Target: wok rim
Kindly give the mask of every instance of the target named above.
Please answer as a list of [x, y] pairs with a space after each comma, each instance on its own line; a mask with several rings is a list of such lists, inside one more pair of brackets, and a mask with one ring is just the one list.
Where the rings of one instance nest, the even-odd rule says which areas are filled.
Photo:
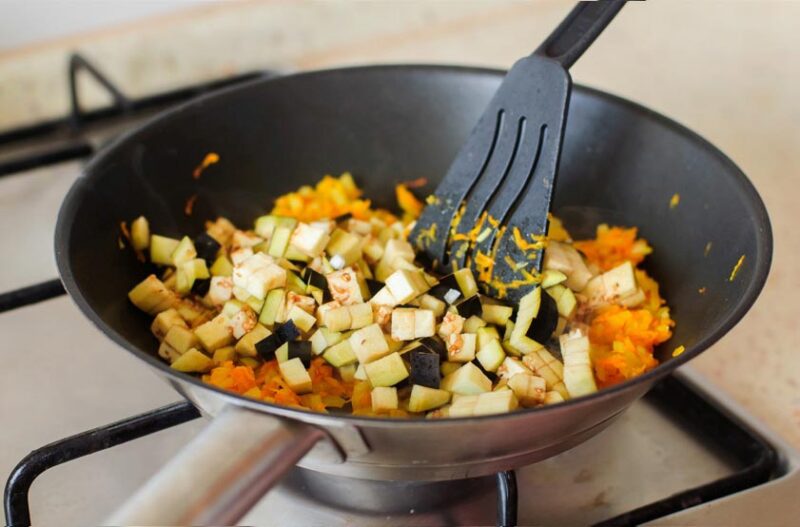
[[66, 195], [59, 210], [55, 232], [55, 257], [60, 278], [68, 295], [86, 317], [111, 340], [164, 375], [170, 383], [188, 383], [197, 388], [210, 391], [240, 406], [258, 410], [276, 416], [324, 426], [331, 423], [347, 423], [369, 427], [399, 426], [422, 426], [431, 427], [505, 419], [521, 419], [533, 413], [553, 413], [592, 404], [646, 384], [655, 382], [703, 352], [729, 332], [754, 305], [766, 282], [772, 261], [773, 239], [769, 217], [764, 203], [751, 181], [731, 159], [710, 142], [684, 125], [640, 104], [595, 88], [574, 84], [571, 89], [601, 100], [606, 104], [622, 106], [645, 119], [649, 119], [698, 145], [719, 160], [733, 182], [744, 193], [753, 209], [753, 220], [756, 226], [757, 256], [753, 262], [753, 278], [736, 306], [722, 323], [677, 357], [671, 358], [644, 374], [591, 394], [557, 404], [524, 409], [504, 414], [436, 419], [405, 419], [337, 414], [328, 414], [274, 404], [245, 397], [203, 382], [200, 378], [176, 371], [155, 356], [141, 350], [126, 339], [100, 317], [83, 294], [75, 279], [69, 257], [69, 245], [71, 226], [82, 202], [82, 195], [87, 189], [97, 167], [118, 150], [152, 127], [214, 99], [260, 84], [278, 83], [293, 79], [339, 73], [374, 71], [413, 73], [430, 72], [476, 74], [502, 77], [507, 70], [472, 66], [429, 64], [378, 64], [320, 69], [275, 76], [271, 74], [194, 98], [157, 114], [136, 127], [121, 134], [92, 157]]

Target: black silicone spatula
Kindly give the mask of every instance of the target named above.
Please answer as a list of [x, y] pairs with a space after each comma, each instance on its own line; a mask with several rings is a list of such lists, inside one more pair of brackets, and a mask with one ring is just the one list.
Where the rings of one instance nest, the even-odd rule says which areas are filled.
[[546, 231], [551, 198], [563, 139], [572, 80], [567, 70], [583, 53], [625, 4], [625, 0], [601, 0], [592, 2], [580, 2], [533, 54], [516, 62], [507, 75], [465, 144], [460, 151], [414, 227], [410, 239], [442, 272], [470, 266], [487, 294], [516, 301], [534, 287], [541, 264], [541, 240]]

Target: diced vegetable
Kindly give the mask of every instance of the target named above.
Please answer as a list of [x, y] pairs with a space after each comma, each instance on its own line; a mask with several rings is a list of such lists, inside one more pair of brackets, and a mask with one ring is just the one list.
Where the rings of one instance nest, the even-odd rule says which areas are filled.
[[597, 391], [589, 354], [589, 339], [580, 330], [572, 333], [561, 335], [560, 340], [561, 353], [564, 360], [563, 380], [570, 397], [577, 397]]
[[488, 304], [483, 304], [481, 318], [490, 324], [494, 324], [500, 326], [504, 326], [511, 317], [513, 313], [513, 308], [509, 306]]
[[507, 357], [498, 339], [493, 339], [480, 348], [476, 355], [476, 357], [481, 366], [487, 371], [495, 373]]
[[253, 357], [257, 356], [256, 344], [267, 337], [271, 335], [271, 333], [267, 328], [259, 324], [249, 332], [242, 337], [235, 345], [235, 351], [242, 356]]
[[372, 389], [371, 394], [371, 402], [373, 412], [378, 413], [397, 409], [399, 404], [398, 399], [397, 389], [393, 387], [379, 386]]
[[179, 371], [188, 373], [193, 372], [205, 372], [210, 370], [214, 365], [212, 359], [196, 349], [193, 348], [188, 350], [175, 360], [171, 365], [172, 368]]
[[172, 326], [179, 326], [184, 328], [188, 328], [188, 326], [177, 310], [173, 308], [171, 308], [158, 313], [151, 326], [151, 331], [157, 339], [162, 341]]
[[511, 390], [502, 390], [500, 391], [484, 393], [479, 395], [476, 403], [473, 409], [472, 415], [487, 415], [501, 413], [507, 413], [515, 410], [519, 405], [515, 393]]
[[148, 220], [144, 216], [140, 216], [131, 223], [130, 235], [131, 233], [131, 243], [134, 249], [138, 251], [146, 250], [149, 246], [150, 242], [150, 232]]
[[275, 324], [277, 320], [279, 311], [283, 305], [286, 291], [281, 288], [272, 290], [268, 293], [260, 314], [259, 321], [262, 324], [266, 326], [271, 326]]
[[408, 371], [399, 353], [395, 352], [381, 358], [364, 364], [364, 368], [367, 376], [373, 387], [388, 386], [393, 386], [409, 376]]
[[173, 325], [165, 336], [164, 341], [165, 343], [182, 354], [189, 350], [191, 348], [195, 348], [200, 345], [199, 341], [195, 334], [188, 328], [177, 325]]
[[[135, 219], [127, 236], [140, 259], [147, 248], [153, 263], [165, 267], [160, 278], [153, 274], [129, 291], [131, 303], [155, 317], [150, 328], [159, 342], [158, 355], [178, 370], [200, 374], [205, 382], [250, 398], [322, 411], [341, 409], [358, 415], [413, 416], [432, 418], [478, 416], [556, 403], [629, 378], [657, 365], [652, 348], [670, 337], [674, 324], [654, 281], [636, 267], [652, 249], [631, 230], [599, 225], [596, 240], [573, 242], [556, 217], [550, 219], [549, 237], [514, 238], [520, 248], [545, 248], [542, 274], [520, 262], [536, 286], [516, 307], [478, 293], [478, 284], [468, 266], [442, 278], [421, 267], [408, 236], [421, 206], [404, 186], [404, 219], [371, 208], [347, 173], [277, 199], [273, 213], [256, 219], [254, 231], [237, 228], [225, 217], [206, 223], [206, 233], [176, 239], [152, 234], [145, 217]], [[488, 287], [504, 293], [513, 286], [494, 279]], [[562, 350], [556, 359], [548, 348], [558, 336]], [[484, 236], [489, 227], [468, 236]], [[432, 232], [425, 236], [448, 236]]]
[[389, 347], [378, 324], [372, 324], [356, 331], [350, 336], [349, 341], [352, 348], [359, 361], [365, 365], [390, 353]]
[[415, 384], [412, 388], [411, 394], [409, 399], [408, 408], [410, 412], [422, 412], [434, 409], [444, 405], [448, 403], [451, 397], [451, 393], [447, 391], [430, 387]]
[[467, 362], [457, 370], [444, 377], [441, 383], [441, 389], [446, 390], [452, 393], [463, 395], [474, 395], [490, 391], [492, 387], [492, 382], [480, 369], [471, 362]]
[[161, 312], [176, 306], [178, 299], [174, 292], [170, 290], [154, 275], [149, 275], [148, 277], [132, 289], [128, 294], [130, 301], [139, 309], [151, 315], [156, 315]]
[[510, 378], [507, 385], [513, 391], [521, 405], [528, 407], [535, 406], [544, 402], [546, 390], [546, 383], [544, 379], [527, 373], [518, 373]]
[[220, 243], [208, 234], [206, 233], [202, 233], [193, 239], [193, 243], [198, 257], [209, 263], [212, 263], [216, 261], [221, 247]]
[[358, 362], [358, 358], [354, 352], [352, 347], [350, 341], [346, 339], [328, 348], [323, 354], [323, 358], [332, 365], [336, 367], [341, 367]]
[[180, 241], [175, 239], [153, 234], [150, 238], [150, 259], [152, 263], [160, 265], [173, 265], [172, 255], [173, 253], [180, 243]]
[[421, 346], [408, 354], [410, 366], [410, 380], [412, 384], [424, 386], [431, 388], [439, 388], [440, 384], [440, 355]]
[[303, 364], [299, 358], [293, 358], [279, 363], [279, 367], [281, 375], [288, 386], [296, 393], [300, 394], [310, 392], [312, 388], [312, 380], [305, 368]]

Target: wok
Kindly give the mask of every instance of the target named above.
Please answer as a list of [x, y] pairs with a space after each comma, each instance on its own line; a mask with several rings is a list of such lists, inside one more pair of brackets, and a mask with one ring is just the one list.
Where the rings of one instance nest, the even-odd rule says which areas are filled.
[[[66, 198], [59, 215], [55, 242], [58, 267], [67, 291], [87, 317], [114, 342], [143, 361], [208, 416], [216, 416], [203, 433], [109, 520], [113, 524], [233, 523], [296, 462], [309, 469], [349, 477], [398, 480], [441, 480], [478, 476], [533, 463], [573, 447], [603, 430], [657, 381], [704, 350], [730, 330], [752, 305], [766, 280], [771, 257], [771, 231], [765, 207], [750, 182], [728, 158], [702, 138], [665, 117], [618, 97], [577, 85], [573, 90], [554, 206], [576, 236], [591, 236], [598, 221], [637, 226], [655, 249], [646, 268], [659, 281], [677, 322], [674, 337], [657, 350], [661, 365], [641, 377], [566, 403], [494, 416], [437, 420], [400, 420], [322, 414], [264, 403], [227, 393], [172, 369], [156, 356], [157, 343], [149, 330], [150, 319], [127, 301], [126, 292], [149, 272], [131, 253], [118, 247], [119, 221], [144, 214], [155, 232], [171, 236], [202, 231], [204, 220], [222, 215], [243, 226], [270, 209], [274, 197], [331, 173], [351, 172], [378, 206], [393, 207], [393, 184], [425, 176], [429, 183], [421, 192], [432, 191], [502, 80], [502, 71], [459, 67], [406, 65], [346, 68], [261, 79], [193, 101], [160, 116], [118, 140], [93, 159]], [[195, 181], [191, 172], [209, 151], [218, 153], [221, 160]], [[184, 202], [195, 193], [198, 197], [192, 216], [184, 215]], [[732, 281], [731, 270], [743, 254], [746, 260]], [[668, 206], [674, 193], [681, 195], [678, 208]], [[672, 350], [680, 344], [687, 350], [673, 359]]]

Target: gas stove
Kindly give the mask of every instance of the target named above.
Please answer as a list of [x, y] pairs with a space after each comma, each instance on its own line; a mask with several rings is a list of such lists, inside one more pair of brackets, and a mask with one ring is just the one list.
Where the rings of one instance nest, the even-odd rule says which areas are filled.
[[[6, 338], [5, 363], [0, 372], [0, 408], [8, 424], [0, 454], [0, 472], [9, 474], [4, 505], [8, 525], [82, 525], [99, 523], [204, 426], [198, 412], [127, 354], [120, 352], [85, 320], [65, 296], [52, 260], [52, 232], [59, 203], [72, 182], [79, 176], [82, 163], [107, 141], [167, 107], [198, 94], [273, 73], [255, 72], [136, 100], [129, 99], [89, 63], [77, 55], [69, 61], [73, 109], [68, 117], [0, 133], [0, 218], [7, 227], [0, 232], [6, 258], [0, 286], [0, 331]], [[439, 483], [364, 481], [327, 476], [298, 468], [244, 518], [243, 524], [274, 525], [626, 525], [792, 524], [800, 513], [800, 504], [793, 497], [800, 485], [800, 456], [733, 403], [718, 394], [688, 367], [658, 385], [605, 432], [572, 450], [538, 464], [490, 477]], [[83, 69], [110, 92], [115, 105], [90, 112], [81, 111], [74, 77]], [[31, 452], [34, 447], [67, 436]]]

